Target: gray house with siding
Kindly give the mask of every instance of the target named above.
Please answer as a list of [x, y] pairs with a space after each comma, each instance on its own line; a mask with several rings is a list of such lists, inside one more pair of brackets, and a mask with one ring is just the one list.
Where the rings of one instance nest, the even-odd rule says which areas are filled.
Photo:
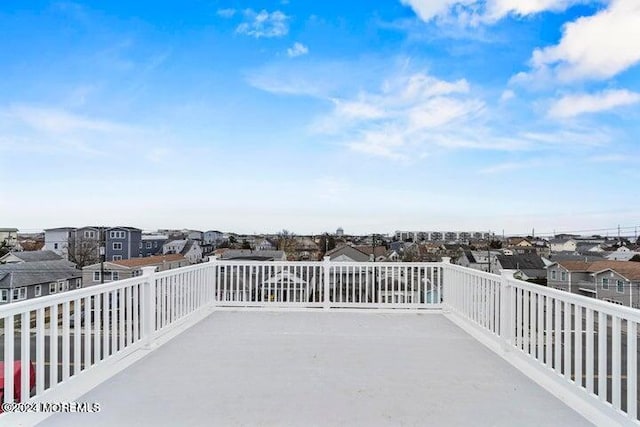
[[50, 261], [16, 262], [0, 264], [0, 304], [4, 304], [48, 295], [68, 291], [82, 287], [82, 272], [74, 267], [75, 265], [65, 260]]
[[560, 261], [547, 266], [547, 279], [549, 287], [596, 298], [610, 302], [640, 309], [640, 263], [627, 261], [595, 261], [591, 262], [577, 261]]

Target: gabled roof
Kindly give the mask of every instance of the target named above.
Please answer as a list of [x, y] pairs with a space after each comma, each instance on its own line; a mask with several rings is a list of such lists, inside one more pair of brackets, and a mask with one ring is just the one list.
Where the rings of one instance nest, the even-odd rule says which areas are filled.
[[631, 280], [640, 280], [640, 263], [629, 261], [595, 261], [591, 262], [577, 261], [560, 261], [557, 263], [570, 272], [576, 272], [599, 273], [608, 270], [612, 270]]
[[284, 260], [284, 251], [278, 250], [258, 250], [242, 249], [236, 250], [232, 249], [228, 249], [221, 253], [221, 259], [230, 260], [235, 259], [258, 260]]
[[546, 267], [540, 256], [533, 254], [523, 254], [521, 255], [498, 255], [497, 259], [502, 267], [502, 268], [507, 269], [532, 270], [542, 270]]
[[51, 261], [63, 260], [63, 258], [54, 252], [47, 250], [42, 251], [33, 251], [11, 252], [0, 258], [0, 261], [4, 259], [9, 257], [10, 255], [18, 259], [23, 262]]
[[64, 260], [59, 260], [55, 261], [39, 261], [19, 263], [0, 264], [0, 287], [2, 288], [27, 286], [74, 278], [79, 278], [83, 275], [80, 270], [76, 269], [74, 264]]
[[468, 261], [471, 263], [477, 263], [477, 262], [472, 252], [470, 251], [464, 251], [465, 256], [466, 256]]
[[357, 262], [364, 262], [369, 261], [369, 255], [354, 247], [348, 245], [344, 245], [333, 249], [324, 255], [334, 259], [343, 256], [347, 257]]
[[132, 258], [124, 260], [112, 261], [109, 263], [121, 266], [131, 268], [137, 268], [145, 266], [151, 266], [161, 264], [166, 262], [170, 262], [181, 261], [186, 260], [183, 255], [179, 254], [168, 254], [164, 255], [152, 256], [148, 257]]

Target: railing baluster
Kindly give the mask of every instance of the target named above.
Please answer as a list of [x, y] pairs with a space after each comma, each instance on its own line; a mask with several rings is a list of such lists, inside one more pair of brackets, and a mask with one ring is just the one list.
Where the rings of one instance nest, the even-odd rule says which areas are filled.
[[627, 410], [628, 415], [633, 421], [637, 420], [637, 337], [637, 323], [632, 320], [627, 320], [627, 394], [626, 394]]
[[582, 387], [583, 382], [582, 378], [583, 374], [583, 343], [582, 334], [583, 330], [582, 325], [582, 315], [583, 307], [576, 304], [574, 308], [575, 324], [575, 344], [574, 348], [575, 356], [574, 367], [575, 373], [574, 380], [576, 384], [580, 387]]
[[564, 311], [563, 334], [563, 348], [564, 364], [564, 368], [563, 372], [566, 379], [571, 380], [572, 372], [572, 348], [571, 343], [572, 327], [571, 323], [572, 313], [572, 304], [565, 301], [563, 307]]
[[586, 308], [586, 324], [585, 339], [586, 343], [585, 352], [585, 376], [586, 374], [585, 383], [587, 392], [591, 394], [594, 393], [594, 371], [595, 367], [594, 352], [594, 313], [592, 309]]
[[4, 388], [3, 392], [4, 403], [12, 403], [14, 400], [14, 366], [13, 362], [15, 359], [15, 336], [14, 331], [15, 333], [14, 315], [12, 314], [4, 318]]
[[598, 395], [601, 401], [607, 401], [607, 325], [608, 320], [606, 314], [601, 311], [598, 314]]
[[617, 316], [612, 316], [612, 359], [611, 361], [612, 369], [611, 375], [612, 377], [612, 403], [615, 408], [621, 409], [621, 333], [621, 319]]
[[36, 379], [36, 394], [41, 394], [45, 388], [45, 317], [44, 308], [39, 308], [36, 312]]
[[[30, 349], [30, 315], [31, 311], [24, 311], [21, 316], [21, 346], [20, 350], [21, 356], [21, 373], [20, 378], [21, 382], [20, 387], [20, 397], [19, 401], [23, 402], [29, 399], [30, 395]], [[11, 375], [14, 375], [12, 370]]]
[[58, 310], [59, 306], [58, 303], [54, 303], [51, 307], [50, 312], [50, 334], [49, 357], [50, 364], [49, 366], [50, 388], [54, 386], [59, 382], [58, 369], [58, 338], [59, 334], [58, 329]]

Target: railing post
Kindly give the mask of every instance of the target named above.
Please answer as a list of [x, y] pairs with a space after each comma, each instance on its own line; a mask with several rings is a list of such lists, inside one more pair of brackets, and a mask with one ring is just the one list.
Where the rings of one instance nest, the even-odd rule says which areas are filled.
[[[445, 282], [446, 284], [445, 276], [445, 272], [448, 268], [446, 267], [451, 264], [451, 257], [442, 257], [442, 265], [441, 270], [439, 276], [439, 281], [438, 285], [437, 294], [438, 298], [443, 305], [446, 305], [445, 300], [445, 295], [453, 292], [450, 290], [445, 290]], [[445, 310], [445, 312], [449, 312], [449, 310]]]
[[327, 310], [330, 308], [330, 270], [331, 262], [329, 256], [325, 256], [323, 260], [323, 289], [324, 293], [323, 297], [324, 309]]
[[209, 299], [209, 304], [210, 308], [214, 308], [216, 306], [218, 285], [217, 282], [217, 256], [210, 256], [208, 259], [208, 266], [211, 270], [207, 282], [207, 288], [210, 292]]
[[142, 278], [144, 279], [143, 288], [144, 289], [141, 309], [142, 315], [142, 334], [145, 347], [151, 346], [151, 338], [155, 330], [156, 308], [156, 297], [155, 274], [157, 267], [152, 266], [141, 267], [142, 273]]
[[513, 277], [516, 270], [503, 269], [505, 270], [500, 270], [501, 277], [500, 294], [500, 335], [503, 340], [503, 343], [505, 351], [510, 351], [514, 345], [515, 310], [514, 303], [514, 288], [510, 281]]

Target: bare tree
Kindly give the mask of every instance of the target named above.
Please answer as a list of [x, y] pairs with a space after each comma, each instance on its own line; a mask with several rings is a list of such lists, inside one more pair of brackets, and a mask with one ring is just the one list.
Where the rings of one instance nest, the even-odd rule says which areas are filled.
[[297, 242], [296, 241], [295, 234], [285, 229], [277, 233], [276, 242], [278, 250], [283, 250], [287, 255], [287, 256], [295, 254]]
[[100, 243], [98, 239], [74, 235], [70, 237], [68, 247], [68, 255], [69, 261], [75, 263], [78, 268], [97, 263], [100, 261], [100, 256], [99, 251]]

